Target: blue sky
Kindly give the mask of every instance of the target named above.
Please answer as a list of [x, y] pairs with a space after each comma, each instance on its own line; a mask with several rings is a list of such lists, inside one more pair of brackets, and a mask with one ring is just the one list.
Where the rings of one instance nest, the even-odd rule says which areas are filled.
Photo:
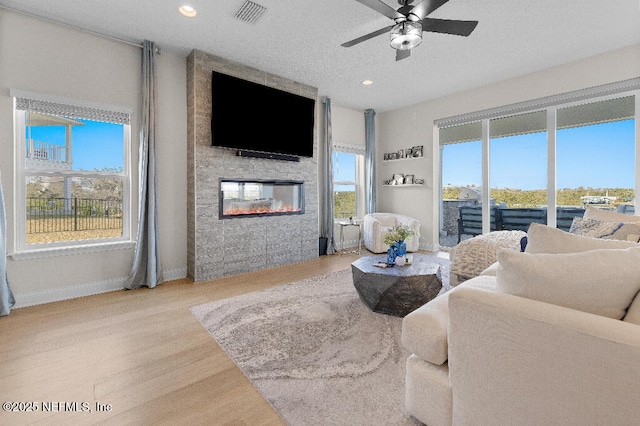
[[[356, 168], [355, 155], [351, 154], [334, 151], [333, 167], [334, 177], [334, 181], [356, 181]], [[354, 191], [354, 186], [339, 185], [335, 185], [333, 190], [342, 191]]]
[[[123, 125], [86, 120], [78, 120], [83, 122], [86, 126], [74, 126], [72, 131], [73, 141], [73, 170], [90, 170], [108, 168], [124, 167]], [[32, 126], [31, 131], [31, 138], [35, 140], [52, 143], [63, 146], [65, 145], [65, 126]]]
[[[605, 188], [634, 188], [635, 173], [634, 119], [616, 122], [559, 130], [556, 137], [557, 189], [582, 187]], [[490, 158], [491, 164], [490, 187], [495, 188], [546, 189], [547, 168], [546, 133], [532, 134], [492, 139]], [[481, 186], [481, 142], [477, 142], [446, 145], [443, 155], [443, 185], [450, 184], [456, 186]]]
[[[593, 187], [598, 188], [634, 188], [634, 119], [616, 122], [559, 130], [557, 134], [557, 188]], [[496, 139], [491, 140], [491, 188], [541, 189], [546, 187], [546, 133], [537, 133]], [[124, 166], [123, 125], [83, 120], [86, 126], [74, 126], [73, 131], [73, 161], [75, 170], [89, 170]], [[443, 185], [451, 184], [455, 186], [481, 185], [481, 142], [446, 145], [443, 155]], [[355, 181], [355, 163], [353, 154], [336, 153], [334, 157], [334, 175], [336, 180]], [[65, 129], [61, 126], [41, 126], [31, 128], [32, 139], [65, 145]]]

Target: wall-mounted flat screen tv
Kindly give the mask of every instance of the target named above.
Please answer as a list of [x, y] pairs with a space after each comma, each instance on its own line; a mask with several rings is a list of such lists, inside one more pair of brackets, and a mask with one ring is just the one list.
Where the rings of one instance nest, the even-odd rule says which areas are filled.
[[212, 77], [212, 104], [211, 129], [213, 146], [267, 153], [281, 154], [298, 157], [313, 157], [314, 125], [315, 100], [238, 78], [214, 71]]

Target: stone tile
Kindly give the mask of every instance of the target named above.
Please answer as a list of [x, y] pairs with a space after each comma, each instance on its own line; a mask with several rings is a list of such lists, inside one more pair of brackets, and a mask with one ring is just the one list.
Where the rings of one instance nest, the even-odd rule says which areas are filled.
[[[317, 97], [317, 89], [194, 49], [187, 59], [188, 148], [187, 153], [188, 175], [187, 227], [188, 233], [188, 273], [197, 281], [274, 266], [278, 266], [308, 258], [317, 257], [318, 212], [317, 197], [317, 158], [302, 158], [300, 162], [291, 162], [237, 157], [234, 151], [212, 147], [210, 129], [211, 93], [211, 72], [214, 70], [309, 97]], [[284, 216], [218, 220], [219, 196], [219, 181], [220, 177], [242, 178], [301, 180], [305, 181], [305, 214], [297, 216]], [[317, 135], [313, 150], [317, 153]], [[316, 120], [316, 134], [319, 128]]]

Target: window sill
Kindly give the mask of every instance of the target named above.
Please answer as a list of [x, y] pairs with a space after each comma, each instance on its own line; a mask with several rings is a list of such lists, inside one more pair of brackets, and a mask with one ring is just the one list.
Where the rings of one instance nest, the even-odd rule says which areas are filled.
[[135, 248], [135, 242], [131, 241], [117, 241], [119, 242], [99, 243], [89, 244], [70, 247], [61, 247], [27, 250], [16, 252], [9, 254], [9, 257], [14, 260], [27, 260], [65, 256], [101, 252], [116, 250], [125, 250]]

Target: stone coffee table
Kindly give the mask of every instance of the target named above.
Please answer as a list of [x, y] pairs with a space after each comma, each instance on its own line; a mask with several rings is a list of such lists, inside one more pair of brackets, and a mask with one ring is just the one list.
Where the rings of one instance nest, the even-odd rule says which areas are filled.
[[361, 258], [352, 263], [352, 273], [354, 285], [362, 301], [373, 311], [385, 314], [402, 317], [423, 305], [437, 296], [442, 287], [440, 265], [429, 260], [429, 256], [413, 254], [413, 264], [406, 266], [397, 266], [382, 268], [373, 265], [379, 262], [386, 262], [386, 256], [370, 256]]

